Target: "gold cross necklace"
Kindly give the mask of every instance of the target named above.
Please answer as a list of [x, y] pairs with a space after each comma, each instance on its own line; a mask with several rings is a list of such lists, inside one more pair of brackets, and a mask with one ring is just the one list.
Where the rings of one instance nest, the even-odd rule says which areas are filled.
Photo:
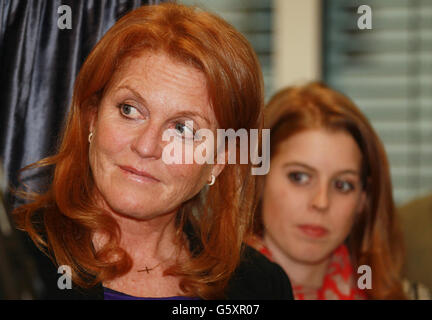
[[[158, 263], [158, 264], [151, 268], [148, 268], [146, 265], [144, 269], [137, 270], [137, 272], [147, 272], [148, 275], [149, 273], [149, 272], [155, 269], [163, 263], [171, 259], [171, 256], [170, 257]], [[175, 248], [174, 250], [171, 255], [176, 251], [175, 250]]]

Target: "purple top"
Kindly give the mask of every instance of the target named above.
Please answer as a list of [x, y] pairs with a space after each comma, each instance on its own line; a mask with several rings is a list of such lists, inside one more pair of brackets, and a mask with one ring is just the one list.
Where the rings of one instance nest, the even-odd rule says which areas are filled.
[[196, 297], [177, 296], [167, 297], [138, 297], [130, 295], [110, 289], [110, 288], [103, 287], [104, 293], [104, 300], [200, 300], [200, 298]]

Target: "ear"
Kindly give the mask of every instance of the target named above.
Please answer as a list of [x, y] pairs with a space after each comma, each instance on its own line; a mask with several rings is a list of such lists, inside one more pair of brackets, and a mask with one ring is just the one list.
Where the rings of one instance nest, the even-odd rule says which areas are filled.
[[217, 163], [213, 166], [212, 173], [215, 177], [216, 179], [218, 176], [223, 170], [225, 168], [225, 164], [217, 164]]
[[222, 163], [218, 163], [217, 158], [218, 160], [218, 155], [216, 155], [215, 159], [215, 163], [212, 169], [212, 173], [216, 179], [221, 172], [222, 172], [225, 167], [228, 155], [227, 152], [228, 154], [227, 150], [223, 150], [225, 151], [219, 151], [225, 153], [224, 157], [225, 161]]
[[97, 120], [97, 109], [96, 107], [92, 107], [91, 111], [89, 113], [89, 132], [93, 132], [95, 131], [95, 127]]

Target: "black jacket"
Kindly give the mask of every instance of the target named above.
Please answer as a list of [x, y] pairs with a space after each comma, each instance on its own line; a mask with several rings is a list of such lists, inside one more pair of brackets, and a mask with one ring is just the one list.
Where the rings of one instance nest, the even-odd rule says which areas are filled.
[[[246, 246], [239, 266], [230, 281], [226, 291], [226, 297], [230, 300], [293, 300], [293, 294], [290, 282], [286, 274], [280, 266], [270, 261], [264, 256], [249, 246]], [[53, 273], [48, 278], [51, 283], [44, 298], [49, 299], [103, 299], [103, 287], [100, 285], [88, 290], [73, 288], [60, 290], [57, 286], [57, 280], [61, 275], [57, 273], [57, 269], [50, 267]]]

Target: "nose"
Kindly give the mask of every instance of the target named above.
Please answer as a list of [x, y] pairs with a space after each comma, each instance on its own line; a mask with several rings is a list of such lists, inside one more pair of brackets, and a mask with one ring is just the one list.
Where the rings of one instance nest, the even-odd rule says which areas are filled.
[[161, 138], [161, 131], [157, 124], [148, 123], [146, 126], [137, 130], [136, 135], [131, 145], [131, 149], [136, 153], [142, 158], [150, 158], [159, 159], [162, 153]]
[[330, 200], [329, 199], [329, 189], [326, 183], [320, 183], [322, 184], [318, 185], [313, 195], [312, 200], [312, 207], [316, 210], [321, 211], [319, 212], [324, 212], [328, 209]]

